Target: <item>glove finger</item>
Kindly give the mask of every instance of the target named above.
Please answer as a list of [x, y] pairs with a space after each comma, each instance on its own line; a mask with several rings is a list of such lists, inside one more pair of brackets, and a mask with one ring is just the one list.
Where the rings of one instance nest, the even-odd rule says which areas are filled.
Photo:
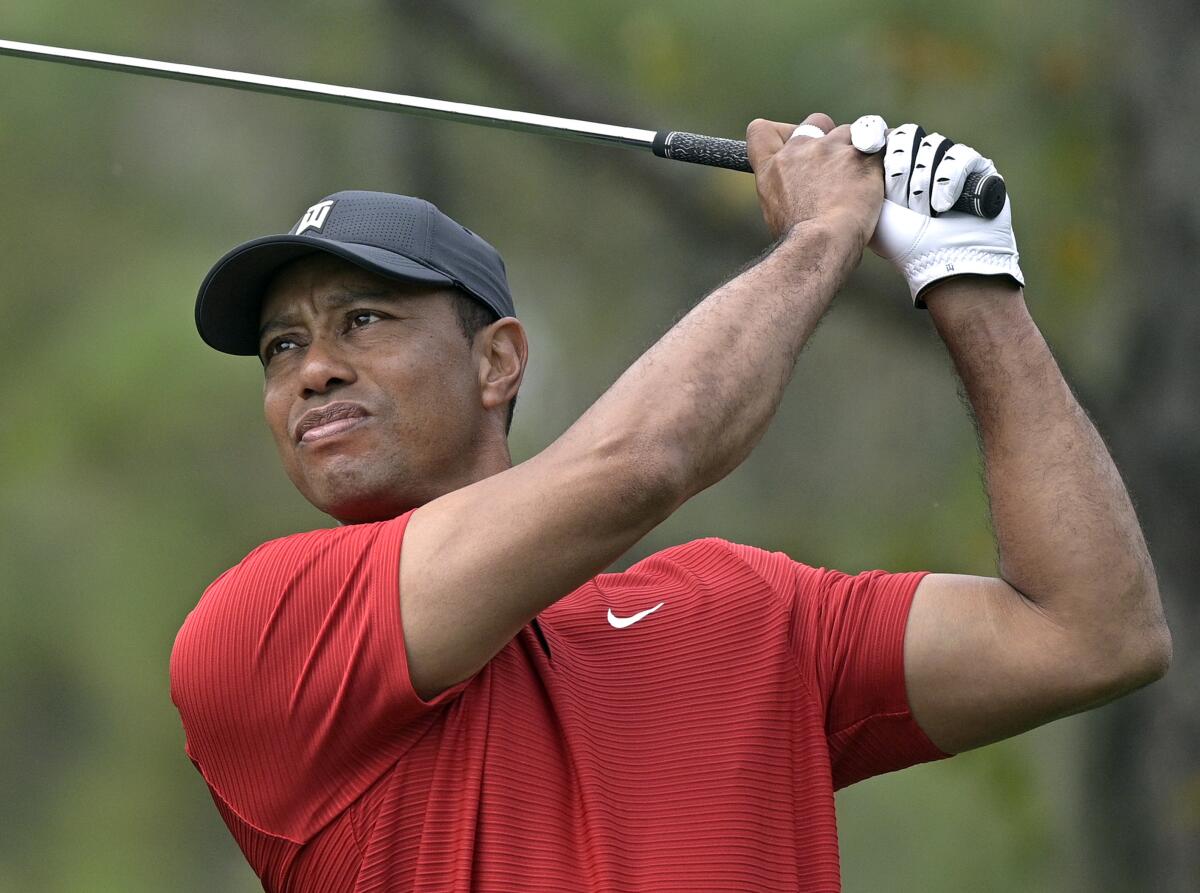
[[859, 118], [851, 125], [851, 142], [860, 151], [867, 154], [874, 154], [881, 150], [887, 143], [887, 123], [881, 116], [873, 115], [867, 115]]
[[910, 178], [907, 204], [910, 209], [934, 217], [930, 203], [932, 174], [954, 143], [942, 135], [935, 132], [924, 137], [918, 144], [912, 174]]
[[931, 202], [934, 217], [949, 210], [961, 195], [966, 178], [973, 173], [990, 173], [995, 171], [994, 165], [971, 147], [961, 144], [957, 144], [946, 152], [934, 169]]
[[908, 190], [917, 146], [924, 135], [924, 131], [918, 124], [908, 123], [896, 128], [889, 133], [884, 159], [885, 191], [887, 199], [908, 208]]

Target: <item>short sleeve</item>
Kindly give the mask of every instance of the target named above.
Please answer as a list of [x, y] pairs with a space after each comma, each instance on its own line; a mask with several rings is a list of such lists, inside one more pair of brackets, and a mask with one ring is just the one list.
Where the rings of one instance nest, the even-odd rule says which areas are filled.
[[441, 705], [458, 695], [470, 680], [465, 680], [426, 702], [417, 695], [409, 677], [399, 605], [399, 553], [409, 514], [389, 521], [308, 532], [266, 543], [210, 585], [177, 636], [171, 658], [171, 692], [184, 724], [187, 752], [217, 796], [250, 827], [303, 844], [356, 799], [390, 767], [424, 731]]
[[752, 566], [776, 593], [790, 603], [790, 641], [800, 669], [822, 701], [835, 790], [869, 777], [948, 756], [931, 742], [912, 717], [907, 697], [904, 670], [904, 640], [908, 616], [917, 585], [927, 572], [891, 573], [874, 570], [855, 575], [804, 565], [781, 553], [771, 553], [745, 546], [733, 546], [736, 554]]

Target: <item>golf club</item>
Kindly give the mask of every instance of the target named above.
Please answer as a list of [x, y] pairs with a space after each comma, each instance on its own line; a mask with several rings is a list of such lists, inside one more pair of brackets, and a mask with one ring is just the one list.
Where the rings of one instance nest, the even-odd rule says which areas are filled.
[[[382, 110], [595, 143], [650, 149], [659, 157], [746, 172], [751, 171], [745, 142], [681, 131], [653, 131], [349, 87], [101, 53], [17, 42], [0, 39], [0, 55], [49, 61], [265, 93], [312, 99], [344, 105]], [[1003, 207], [1007, 191], [1000, 176], [971, 174], [964, 184], [962, 195], [951, 209], [993, 219]]]

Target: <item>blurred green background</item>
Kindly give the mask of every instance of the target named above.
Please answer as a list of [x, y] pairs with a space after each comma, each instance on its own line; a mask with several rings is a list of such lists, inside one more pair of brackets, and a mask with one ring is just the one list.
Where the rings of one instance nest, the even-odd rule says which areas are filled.
[[[515, 461], [530, 457], [555, 437], [684, 310], [767, 244], [750, 176], [668, 163], [622, 150], [0, 57], [0, 403], [0, 891], [247, 891], [259, 889], [183, 751], [183, 734], [168, 695], [167, 660], [175, 632], [207, 582], [263, 540], [331, 523], [304, 502], [281, 473], [260, 414], [260, 365], [205, 349], [191, 322], [195, 289], [212, 262], [237, 241], [289, 228], [311, 202], [341, 188], [377, 189], [422, 195], [488, 238], [503, 252], [534, 350], [511, 437]], [[1008, 178], [1031, 309], [1128, 476], [1157, 559], [1176, 637], [1177, 663], [1166, 681], [1111, 707], [948, 761], [865, 782], [838, 795], [846, 890], [1200, 890], [1200, 786], [1194, 595], [1200, 451], [1197, 280], [1200, 15], [1191, 4], [870, 2], [637, 2], [274, 0], [252, 4], [135, 0], [101, 4], [4, 0], [0, 37], [311, 79], [637, 126], [739, 136], [753, 116], [795, 121], [818, 109], [843, 122], [868, 112], [922, 123], [981, 148]], [[657, 529], [622, 562], [704, 534], [783, 550], [815, 566], [994, 573], [995, 564], [973, 434], [942, 346], [891, 269], [870, 255], [806, 351], [773, 429], [746, 464]]]

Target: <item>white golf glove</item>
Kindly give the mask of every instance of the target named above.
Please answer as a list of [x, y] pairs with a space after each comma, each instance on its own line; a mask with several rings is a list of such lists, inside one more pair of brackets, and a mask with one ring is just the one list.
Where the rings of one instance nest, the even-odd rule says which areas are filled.
[[962, 274], [1005, 275], [1024, 285], [1011, 218], [1011, 204], [1007, 199], [999, 215], [992, 220], [949, 210], [961, 194], [965, 179], [972, 173], [998, 173], [992, 161], [968, 146], [957, 144], [939, 134], [927, 134], [918, 124], [905, 124], [890, 131], [880, 116], [863, 116], [851, 126], [852, 143], [861, 151], [871, 154], [884, 149], [885, 202], [869, 247], [896, 267], [906, 279], [916, 308], [926, 307], [920, 295], [937, 281]]

